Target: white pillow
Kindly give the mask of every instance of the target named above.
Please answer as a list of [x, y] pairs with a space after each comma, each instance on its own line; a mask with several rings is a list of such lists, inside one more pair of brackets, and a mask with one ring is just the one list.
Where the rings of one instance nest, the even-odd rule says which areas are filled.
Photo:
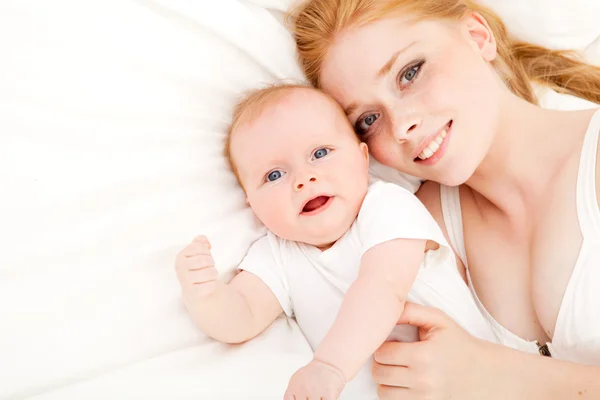
[[[39, 393], [196, 343], [200, 338], [182, 308], [172, 265], [176, 252], [199, 232], [211, 236], [216, 263], [227, 278], [252, 241], [262, 234], [220, 153], [232, 106], [241, 91], [282, 78], [302, 79], [294, 53], [294, 44], [279, 20], [289, 1], [215, 1], [157, 0], [86, 2], [72, 0], [38, 1], [5, 0], [0, 7], [0, 176], [0, 328], [0, 398]], [[574, 47], [584, 46], [584, 36], [572, 33], [563, 38], [578, 38]], [[568, 3], [570, 13], [576, 4], [593, 6], [594, 0]], [[581, 20], [571, 26], [583, 30]]]
[[598, 21], [600, 17], [600, 2], [592, 0], [482, 0], [480, 1], [495, 10], [508, 26], [510, 33], [523, 40], [555, 49], [571, 49], [583, 51], [595, 40], [600, 36], [600, 25]]
[[0, 130], [0, 360], [0, 398], [39, 392], [197, 342], [200, 337], [183, 310], [172, 263], [177, 252], [198, 233], [208, 234], [213, 242], [215, 261], [227, 277], [244, 254], [249, 244], [262, 234], [222, 156], [222, 145], [232, 106], [242, 90], [281, 78], [303, 78], [294, 57], [294, 44], [283, 26], [267, 11], [251, 3], [228, 0], [191, 2], [186, 0], [81, 2], [73, 0], [42, 2], [4, 1], [0, 7]]
[[[559, 48], [583, 50], [600, 36], [600, 25], [598, 21], [600, 17], [600, 2], [594, 0], [475, 0], [492, 8], [504, 21], [513, 35], [525, 40], [552, 48]], [[282, 12], [305, 0], [249, 0], [258, 5]]]

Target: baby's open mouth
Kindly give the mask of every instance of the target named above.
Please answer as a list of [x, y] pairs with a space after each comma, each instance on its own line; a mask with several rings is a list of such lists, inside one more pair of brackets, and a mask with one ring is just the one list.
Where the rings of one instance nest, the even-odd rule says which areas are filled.
[[307, 202], [304, 206], [302, 210], [302, 213], [310, 213], [319, 209], [325, 205], [331, 198], [330, 196], [319, 196]]

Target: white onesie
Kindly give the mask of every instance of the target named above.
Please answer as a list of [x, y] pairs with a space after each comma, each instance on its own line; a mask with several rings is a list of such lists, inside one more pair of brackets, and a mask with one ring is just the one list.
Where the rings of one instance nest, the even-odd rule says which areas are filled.
[[[375, 245], [398, 238], [432, 240], [440, 245], [440, 249], [428, 251], [408, 297], [410, 301], [441, 309], [476, 337], [496, 342], [495, 334], [479, 310], [469, 289], [458, 272], [454, 256], [439, 227], [426, 209], [414, 195], [396, 184], [376, 182], [371, 184], [356, 220], [348, 231], [330, 249], [322, 251], [312, 246], [279, 238], [270, 232], [254, 243], [238, 268], [253, 273], [267, 284], [279, 301], [286, 315], [294, 317], [311, 347], [315, 349], [333, 324], [348, 288], [357, 277], [362, 255]], [[340, 399], [376, 399], [376, 387], [370, 375], [370, 362], [367, 362], [356, 377], [347, 385]], [[397, 259], [398, 268], [403, 268], [401, 253]]]

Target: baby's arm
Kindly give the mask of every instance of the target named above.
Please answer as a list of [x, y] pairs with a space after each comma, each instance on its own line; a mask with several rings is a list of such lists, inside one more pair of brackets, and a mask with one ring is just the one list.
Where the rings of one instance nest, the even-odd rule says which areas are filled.
[[363, 255], [358, 277], [347, 291], [335, 322], [315, 352], [314, 359], [337, 368], [348, 382], [354, 377], [364, 363], [386, 339], [393, 329], [404, 308], [405, 301], [418, 273], [428, 241], [415, 239], [395, 239], [374, 246]]
[[413, 194], [396, 185], [376, 181], [369, 189], [361, 207], [356, 223], [361, 245], [362, 258], [358, 277], [347, 291], [336, 320], [316, 350], [312, 361], [294, 374], [288, 386], [285, 400], [309, 395], [304, 397], [338, 398], [346, 382], [352, 379], [364, 363], [389, 336], [403, 311], [406, 299], [413, 285], [425, 256], [425, 250], [446, 246], [442, 232], [429, 213]]
[[209, 336], [222, 342], [231, 343], [240, 343], [248, 340], [256, 336], [268, 326], [283, 312], [278, 300], [266, 284], [256, 276], [248, 272], [242, 271], [228, 284], [217, 281], [217, 273], [210, 251], [210, 245], [205, 236], [199, 236], [178, 255], [176, 261], [177, 274], [182, 287], [183, 299], [191, 318], [195, 325]]
[[219, 283], [212, 294], [204, 300], [191, 298], [184, 300], [194, 324], [209, 336], [219, 341], [227, 343], [242, 343], [255, 337], [265, 329], [282, 313], [282, 309], [278, 301], [269, 288], [257, 277], [251, 273], [242, 270], [229, 284]]

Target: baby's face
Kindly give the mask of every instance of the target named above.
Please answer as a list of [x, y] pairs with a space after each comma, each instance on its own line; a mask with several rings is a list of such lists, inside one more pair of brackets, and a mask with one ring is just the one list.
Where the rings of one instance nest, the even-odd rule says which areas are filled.
[[257, 119], [243, 126], [234, 133], [231, 144], [231, 154], [246, 192], [248, 202], [257, 216], [270, 231], [285, 239], [302, 242], [325, 248], [340, 238], [350, 227], [358, 214], [368, 186], [368, 152], [365, 143], [359, 143], [343, 112], [329, 99], [322, 94], [311, 89], [294, 89], [282, 98], [272, 101]]

